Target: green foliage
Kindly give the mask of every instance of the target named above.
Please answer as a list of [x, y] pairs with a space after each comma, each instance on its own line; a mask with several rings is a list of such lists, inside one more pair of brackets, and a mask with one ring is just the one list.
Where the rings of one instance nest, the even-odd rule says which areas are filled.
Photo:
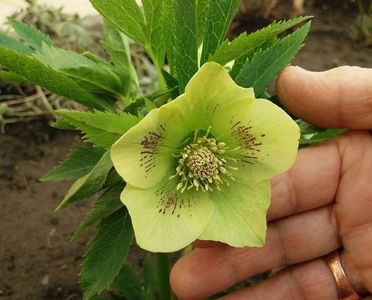
[[232, 41], [225, 40], [220, 46], [214, 54], [210, 57], [209, 61], [214, 61], [222, 65], [224, 65], [229, 62], [233, 60], [256, 51], [261, 48], [262, 45], [276, 37], [281, 33], [311, 18], [312, 17], [299, 17], [294, 19], [286, 21], [274, 23], [269, 26], [259, 30], [251, 34], [243, 33], [236, 38]]
[[114, 72], [112, 66], [106, 63], [94, 61], [82, 55], [70, 51], [44, 45], [39, 53], [35, 53], [34, 56], [36, 58], [41, 62], [64, 74], [75, 81], [76, 84], [89, 91], [98, 95], [107, 93], [118, 96], [120, 94], [125, 91], [126, 87], [125, 83], [128, 81], [129, 77], [128, 72], [124, 81]]
[[123, 80], [127, 79], [127, 73], [130, 68], [134, 69], [131, 61], [129, 42], [128, 37], [122, 33], [109, 21], [105, 19], [104, 21], [105, 39], [101, 43], [110, 55], [112, 64], [114, 65], [117, 72], [122, 79]]
[[155, 61], [159, 67], [162, 67], [165, 59], [165, 39], [163, 38], [164, 32], [164, 18], [165, 16], [164, 11], [166, 2], [162, 0], [142, 0], [145, 15], [146, 23], [146, 34], [148, 41], [153, 53]]
[[138, 79], [136, 71], [131, 61], [131, 56], [129, 44], [129, 39], [126, 35], [121, 32], [109, 21], [105, 19], [104, 26], [106, 40], [100, 42], [109, 54], [111, 58], [111, 63], [114, 67], [116, 73], [127, 87], [123, 94], [126, 97], [137, 97], [140, 93]]
[[[232, 68], [229, 73], [232, 78], [235, 79], [238, 74], [239, 74], [241, 70], [247, 62], [248, 61], [250, 61], [253, 57], [255, 53], [254, 51], [250, 51], [244, 55], [239, 57], [235, 60]], [[269, 40], [260, 46], [260, 51], [263, 51], [269, 48], [274, 45], [277, 41], [277, 39], [275, 38], [271, 38], [273, 39]]]
[[155, 300], [156, 288], [156, 273], [154, 265], [152, 258], [149, 255], [145, 258], [143, 267], [144, 271], [144, 300]]
[[9, 17], [8, 21], [20, 38], [26, 42], [29, 46], [36, 50], [40, 51], [43, 44], [45, 44], [49, 46], [53, 46], [54, 44], [52, 40], [41, 32], [35, 28], [27, 25], [13, 18]]
[[210, 1], [211, 0], [197, 0], [196, 9], [196, 23], [197, 35], [198, 47], [203, 42], [205, 31], [205, 26], [207, 19]]
[[164, 253], [157, 253], [155, 256], [156, 266], [155, 270], [156, 274], [157, 287], [157, 291], [159, 298], [159, 299], [166, 300], [171, 300], [172, 298], [172, 290], [171, 292], [169, 277], [170, 279], [170, 260], [168, 254]]
[[170, 94], [172, 99], [174, 99], [178, 97], [179, 96], [178, 81], [178, 80], [169, 73], [167, 71], [163, 70], [162, 73], [167, 86], [170, 90], [171, 91]]
[[111, 215], [124, 206], [120, 200], [120, 194], [124, 187], [122, 183], [120, 183], [113, 186], [106, 191], [96, 202], [94, 206], [74, 233], [71, 239], [75, 239], [79, 235], [82, 233], [92, 225], [107, 217]]
[[139, 118], [129, 114], [121, 112], [113, 113], [96, 111], [94, 112], [84, 112], [63, 110], [59, 110], [57, 113], [61, 116], [63, 116], [65, 120], [80, 130], [85, 134], [84, 138], [88, 141], [100, 147], [108, 148], [128, 130], [139, 122]]
[[176, 1], [175, 8], [175, 32], [176, 36], [174, 52], [174, 60], [179, 86], [180, 93], [183, 93], [185, 87], [191, 78], [198, 70], [198, 57], [196, 25], [196, 4], [195, 0], [184, 0], [182, 1]]
[[209, 8], [206, 25], [204, 38], [203, 49], [201, 59], [201, 64], [204, 64], [220, 45], [223, 41], [225, 37], [230, 24], [238, 9], [240, 4], [240, 0], [210, 0]]
[[306, 122], [302, 120], [298, 119], [296, 122], [300, 128], [301, 132], [300, 143], [300, 147], [305, 147], [307, 146], [319, 144], [325, 142], [329, 140], [337, 137], [343, 134], [346, 130], [344, 129], [326, 129], [318, 128], [313, 125]]
[[144, 31], [145, 25], [145, 21], [143, 16], [135, 0], [90, 0], [93, 5], [102, 15], [116, 26], [129, 37], [137, 42], [146, 48], [146, 46], [148, 43], [147, 38]]
[[362, 42], [368, 45], [372, 45], [372, 2], [370, 2], [368, 8], [364, 6], [363, 1], [361, 0], [357, 0], [357, 3], [359, 12], [357, 17], [353, 23], [348, 29], [348, 32], [351, 38], [355, 41]]
[[[123, 184], [125, 184], [123, 180], [119, 175], [113, 167], [109, 173], [103, 186], [103, 189], [108, 189], [112, 188], [116, 185], [120, 183]], [[124, 190], [124, 185], [123, 188]]]
[[97, 233], [91, 241], [89, 245], [89, 249], [85, 255], [85, 259], [81, 275], [81, 282], [84, 292], [83, 300], [88, 300], [93, 296], [100, 293], [112, 283], [118, 274], [126, 260], [130, 245], [133, 238], [133, 231], [129, 215], [126, 210], [123, 208], [103, 220], [98, 227]]
[[167, 45], [169, 42], [172, 28], [171, 23], [171, 16], [173, 8], [173, 0], [146, 0], [142, 1], [144, 12], [144, 16], [142, 13], [135, 0], [91, 0], [91, 2], [98, 11], [108, 20], [129, 37], [145, 48], [153, 61], [159, 69], [163, 67]]
[[7, 49], [0, 46], [0, 63], [12, 72], [25, 78], [32, 83], [39, 85], [55, 93], [66, 97], [72, 99], [81, 104], [101, 110], [112, 110], [111, 106], [104, 101], [96, 98], [93, 94], [82, 88], [66, 75], [42, 63], [35, 58], [27, 56], [27, 55], [12, 49]]
[[53, 169], [43, 176], [40, 180], [45, 181], [72, 180], [77, 179], [86, 175], [91, 171], [101, 158], [105, 152], [105, 150], [101, 148], [86, 147], [77, 145], [71, 151], [66, 159]]
[[[57, 48], [49, 38], [39, 31], [21, 22], [14, 19], [8, 19], [20, 37], [26, 42], [27, 46], [25, 46], [19, 42], [6, 36], [2, 39], [0, 34], [0, 41], [6, 46], [29, 55], [33, 54], [32, 59], [37, 62], [44, 68], [49, 68], [66, 76], [74, 81], [75, 86], [79, 86], [81, 93], [90, 94], [97, 98], [97, 102], [102, 102], [102, 105], [91, 105], [82, 97], [72, 99], [80, 103], [99, 109], [105, 109], [110, 110], [109, 105], [104, 102], [106, 99], [110, 101], [120, 100], [124, 105], [128, 105], [131, 101], [127, 98], [133, 93], [138, 94], [138, 83], [137, 76], [130, 61], [129, 49], [125, 49], [126, 44], [120, 44], [119, 41], [114, 44], [111, 42], [119, 40], [116, 37], [121, 35], [116, 28], [106, 32], [108, 34], [106, 44], [108, 51], [113, 57], [114, 65], [108, 63], [104, 60], [93, 53], [87, 52], [80, 54], [70, 51]], [[32, 82], [48, 89], [58, 94], [55, 90], [48, 88], [47, 84], [44, 80], [39, 82], [30, 80]], [[126, 56], [126, 61], [119, 54], [123, 51], [127, 51]], [[70, 98], [67, 94], [59, 94]], [[126, 66], [122, 62], [127, 62]]]
[[[173, 93], [177, 91], [177, 86], [172, 89], [160, 90], [159, 91], [152, 94], [147, 95], [143, 97], [138, 98], [127, 107], [125, 108], [125, 112], [129, 113], [133, 115], [142, 116], [143, 114], [143, 109], [146, 108], [146, 103], [149, 105], [154, 108], [158, 105], [154, 103], [158, 100], [167, 99], [170, 97], [174, 98], [172, 97]], [[149, 102], [153, 103], [150, 105]]]
[[51, 123], [52, 128], [53, 127], [62, 130], [78, 130], [77, 128], [66, 120], [64, 119], [58, 119]]
[[163, 21], [163, 30], [164, 34], [163, 35], [164, 43], [166, 51], [166, 57], [169, 65], [170, 73], [175, 76], [176, 74], [176, 65], [174, 45], [177, 37], [177, 33], [175, 31], [175, 15], [174, 11], [175, 11], [176, 0], [164, 0]]
[[116, 278], [114, 283], [118, 290], [121, 296], [124, 296], [128, 300], [144, 300], [142, 293], [142, 285], [138, 275], [131, 267], [129, 264], [125, 264], [120, 271]]
[[71, 204], [89, 197], [98, 192], [105, 182], [109, 172], [112, 168], [112, 164], [109, 151], [106, 151], [102, 157], [98, 162], [94, 168], [86, 175], [80, 178], [73, 184], [56, 210], [57, 211], [67, 207]]
[[137, 273], [128, 265], [124, 265], [114, 282], [114, 284], [120, 295], [125, 297], [128, 300], [153, 300], [160, 299], [168, 300], [175, 299], [170, 289], [169, 280], [169, 275], [170, 267], [167, 255], [165, 254], [156, 254], [154, 255], [147, 255], [143, 263], [143, 284], [141, 281]]
[[0, 31], [0, 46], [7, 48], [13, 49], [21, 53], [23, 53], [27, 55], [31, 55], [33, 52], [33, 50], [26, 46], [22, 44], [22, 43]]
[[256, 95], [256, 96], [261, 97], [267, 87], [275, 78], [288, 64], [293, 57], [300, 49], [310, 27], [310, 22], [309, 22], [292, 34], [277, 42], [271, 47], [263, 51], [259, 51], [253, 56], [252, 60], [246, 62], [239, 75], [235, 79], [236, 83], [244, 87], [253, 87]]
[[13, 72], [5, 71], [0, 71], [0, 79], [7, 81], [18, 82], [27, 82], [27, 78], [26, 80], [24, 77]]

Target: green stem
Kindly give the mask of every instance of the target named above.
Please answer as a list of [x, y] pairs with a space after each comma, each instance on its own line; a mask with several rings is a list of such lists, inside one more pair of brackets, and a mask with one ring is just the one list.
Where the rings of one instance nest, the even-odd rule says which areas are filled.
[[130, 97], [123, 95], [119, 95], [121, 94], [117, 95], [117, 97], [122, 105], [124, 107], [122, 108], [123, 110], [128, 107], [131, 103]]
[[156, 255], [155, 253], [156, 266], [158, 285], [158, 293], [159, 299], [166, 300], [170, 300], [174, 299], [170, 288], [170, 283], [169, 279], [170, 273], [170, 264], [169, 255], [165, 253], [157, 253]]

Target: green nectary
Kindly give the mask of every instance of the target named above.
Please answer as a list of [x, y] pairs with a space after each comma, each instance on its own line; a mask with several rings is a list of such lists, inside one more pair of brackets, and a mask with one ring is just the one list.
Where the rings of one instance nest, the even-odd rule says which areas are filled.
[[215, 63], [206, 63], [189, 82], [183, 95], [160, 108], [152, 110], [144, 119], [125, 134], [111, 148], [111, 158], [117, 171], [127, 183], [121, 197], [131, 216], [137, 242], [142, 248], [156, 252], [167, 252], [179, 250], [197, 239], [220, 241], [236, 247], [264, 245], [266, 233], [266, 213], [270, 203], [270, 178], [287, 170], [293, 163], [296, 156], [300, 131], [297, 125], [284, 111], [267, 100], [255, 98], [253, 90], [237, 86], [223, 67]]

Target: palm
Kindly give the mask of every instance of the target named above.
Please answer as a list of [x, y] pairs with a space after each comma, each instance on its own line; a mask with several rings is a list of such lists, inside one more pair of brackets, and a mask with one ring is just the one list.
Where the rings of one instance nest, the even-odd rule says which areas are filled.
[[[369, 185], [372, 181], [372, 135], [366, 129], [372, 128], [372, 115], [370, 110], [372, 91], [372, 86], [369, 82], [372, 70], [346, 67], [322, 73], [309, 73], [294, 67], [279, 79], [278, 93], [286, 106], [297, 115], [310, 122], [322, 127], [350, 128], [359, 130], [350, 131], [338, 138], [322, 145], [301, 150], [294, 166], [286, 173], [274, 178], [272, 185], [272, 204], [268, 213], [269, 224], [266, 244], [265, 248], [232, 248], [226, 245], [214, 243], [202, 243], [191, 253], [182, 258], [173, 269], [171, 280], [174, 290], [184, 299], [201, 299], [214, 294], [255, 275], [279, 266], [291, 266], [278, 274], [253, 287], [236, 292], [224, 298], [233, 300], [246, 299], [315, 299], [337, 299], [337, 292], [335, 282], [329, 269], [322, 257], [342, 246], [344, 250], [341, 259], [347, 274], [353, 285], [359, 292], [372, 291], [372, 190]], [[354, 81], [350, 85], [350, 76]]]

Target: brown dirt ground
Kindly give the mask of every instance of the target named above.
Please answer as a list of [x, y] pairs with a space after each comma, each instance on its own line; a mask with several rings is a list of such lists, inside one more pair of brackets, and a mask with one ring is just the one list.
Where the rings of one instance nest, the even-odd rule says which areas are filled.
[[[0, 300], [35, 300], [82, 299], [78, 283], [78, 275], [86, 245], [92, 233], [91, 231], [70, 244], [68, 241], [69, 235], [82, 219], [89, 209], [91, 202], [78, 205], [59, 214], [53, 214], [53, 210], [69, 187], [69, 183], [40, 183], [38, 178], [63, 159], [71, 146], [80, 139], [71, 133], [61, 132], [48, 128], [47, 122], [34, 122], [7, 126], [5, 135], [0, 135]], [[365, 67], [372, 67], [372, 48], [367, 48], [356, 44], [349, 39], [346, 29], [355, 13], [322, 5], [307, 12], [315, 16], [311, 33], [301, 53], [295, 59], [294, 63], [312, 70], [322, 70], [340, 65], [357, 65]], [[251, 25], [245, 24], [246, 29]]]

